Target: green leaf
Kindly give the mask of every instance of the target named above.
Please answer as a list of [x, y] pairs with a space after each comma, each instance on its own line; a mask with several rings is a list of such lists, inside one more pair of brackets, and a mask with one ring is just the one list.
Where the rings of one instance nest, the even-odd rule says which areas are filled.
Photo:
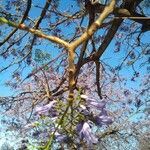
[[7, 24], [8, 24], [8, 20], [6, 18], [2, 17], [0, 17], [0, 25]]

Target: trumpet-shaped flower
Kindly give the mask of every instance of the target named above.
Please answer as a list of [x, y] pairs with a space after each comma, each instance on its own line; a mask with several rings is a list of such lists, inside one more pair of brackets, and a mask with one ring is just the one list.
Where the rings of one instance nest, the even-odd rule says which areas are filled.
[[93, 108], [99, 109], [99, 110], [104, 108], [106, 106], [106, 102], [104, 101], [96, 101], [95, 99], [91, 98], [89, 98], [89, 97], [85, 95], [81, 95], [81, 98], [85, 99], [87, 103], [87, 106]]
[[50, 103], [46, 105], [41, 107], [37, 107], [35, 110], [36, 113], [40, 114], [44, 114], [53, 108], [53, 107], [56, 102], [57, 101], [51, 101]]
[[91, 129], [88, 123], [86, 122], [84, 123], [82, 124], [84, 125], [80, 124], [78, 125], [77, 130], [79, 130], [79, 134], [80, 138], [85, 140], [86, 141], [88, 145], [96, 144], [98, 142], [98, 138], [93, 134]]
[[96, 116], [95, 118], [96, 124], [100, 126], [105, 125], [109, 125], [113, 122], [112, 117], [103, 115], [104, 116]]
[[106, 103], [105, 101], [97, 101], [93, 99], [92, 99], [88, 101], [89, 105], [94, 108], [101, 109], [103, 109], [105, 107]]
[[69, 139], [66, 135], [58, 134], [60, 133], [56, 132], [55, 135], [56, 140], [61, 143], [62, 142], [66, 142], [67, 143]]
[[[106, 106], [106, 102], [104, 101], [96, 101], [95, 99], [91, 98], [89, 98], [89, 97], [85, 95], [81, 95], [81, 98], [85, 99], [87, 104], [88, 105], [86, 105], [89, 110], [93, 110], [93, 111], [97, 110], [99, 112], [95, 117], [94, 115], [94, 119], [93, 119], [95, 123], [96, 124], [100, 126], [104, 125], [108, 125], [112, 123], [113, 122], [112, 117], [108, 116], [108, 114], [105, 108]], [[89, 114], [87, 113], [86, 113], [87, 115]], [[85, 108], [84, 111], [85, 113]]]

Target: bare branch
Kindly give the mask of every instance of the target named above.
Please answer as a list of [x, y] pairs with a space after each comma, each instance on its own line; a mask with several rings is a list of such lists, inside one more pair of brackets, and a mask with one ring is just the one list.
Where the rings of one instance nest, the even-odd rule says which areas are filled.
[[[27, 5], [26, 11], [25, 12], [20, 22], [21, 25], [25, 20], [26, 19], [31, 8], [32, 0], [28, 0]], [[1, 43], [0, 41], [0, 46], [1, 46], [9, 40], [14, 34], [14, 32], [15, 34], [18, 29], [17, 28], [13, 30]]]
[[112, 13], [115, 6], [115, 0], [112, 0], [110, 4], [107, 6], [106, 6], [104, 10], [95, 22], [91, 25], [89, 29], [87, 29], [87, 31], [79, 38], [75, 41], [71, 43], [71, 46], [75, 48], [82, 44], [82, 43], [91, 37], [99, 28], [107, 16], [111, 13]]
[[5, 23], [3, 24], [8, 24], [10, 26], [23, 30], [31, 33], [39, 37], [39, 38], [43, 38], [48, 40], [54, 43], [59, 44], [67, 48], [69, 47], [69, 44], [65, 41], [61, 39], [58, 37], [54, 36], [50, 36], [46, 34], [42, 33], [42, 31], [34, 29], [35, 28], [30, 28], [23, 24], [17, 24], [11, 21], [9, 21], [6, 19], [2, 17], [0, 17], [0, 22]]

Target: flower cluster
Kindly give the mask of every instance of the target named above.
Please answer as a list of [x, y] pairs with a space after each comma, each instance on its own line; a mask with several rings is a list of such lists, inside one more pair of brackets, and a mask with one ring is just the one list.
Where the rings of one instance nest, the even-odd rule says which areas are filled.
[[[86, 100], [86, 106], [84, 106], [84, 112], [85, 110], [87, 115], [88, 114], [92, 115], [91, 114], [93, 115], [93, 119], [92, 122], [93, 120], [95, 124], [100, 126], [104, 125], [108, 125], [112, 123], [113, 119], [112, 121], [112, 117], [108, 116], [108, 114], [105, 108], [106, 106], [106, 102], [104, 101], [96, 101], [95, 99], [89, 98], [89, 97], [85, 95], [81, 95], [81, 98]], [[82, 108], [83, 110], [83, 105], [81, 106]], [[88, 109], [88, 113], [87, 112]]]
[[92, 130], [88, 122], [92, 122], [101, 127], [101, 126], [105, 125], [109, 125], [113, 122], [112, 117], [108, 116], [108, 114], [105, 108], [106, 106], [106, 102], [104, 101], [96, 101], [96, 100], [85, 95], [81, 95], [81, 99], [84, 99], [85, 101], [85, 105], [80, 105], [80, 107], [83, 111], [83, 113], [89, 121], [83, 121], [77, 125], [77, 130], [79, 134], [79, 137], [85, 141], [86, 141], [88, 145], [90, 145], [94, 144], [98, 142], [98, 138], [92, 132]]
[[[82, 119], [81, 119], [73, 120], [74, 124], [75, 122], [74, 127], [76, 128], [76, 132], [79, 137], [80, 140], [82, 140], [88, 144], [86, 145], [92, 146], [92, 145], [97, 143], [98, 142], [98, 138], [94, 133], [92, 130], [92, 127], [97, 126], [101, 127], [104, 125], [108, 125], [112, 123], [112, 119], [108, 114], [106, 108], [106, 101], [98, 101], [85, 95], [80, 95], [79, 103], [77, 102], [79, 104], [77, 108], [76, 105], [77, 107], [76, 103], [74, 104], [77, 109], [73, 110], [76, 111], [79, 116], [82, 116]], [[42, 106], [40, 106], [35, 108], [35, 113], [39, 115], [40, 116], [46, 116], [50, 117], [52, 122], [57, 124], [59, 120], [59, 118], [58, 114], [61, 113], [61, 108], [59, 109], [57, 108], [56, 110], [56, 103], [58, 107], [59, 105], [59, 101], [54, 100], [49, 103], [49, 104]], [[65, 131], [67, 131], [59, 127], [55, 134], [55, 141], [61, 143], [66, 143], [69, 141], [70, 137], [69, 133], [68, 136]], [[54, 132], [55, 130], [55, 126], [51, 126], [50, 124], [49, 128], [51, 132]], [[70, 124], [67, 121], [63, 123], [63, 126], [66, 127]], [[28, 127], [33, 127], [37, 126], [33, 123], [28, 125], [26, 126]], [[54, 111], [57, 115], [53, 116]], [[66, 116], [68, 120], [70, 119], [69, 116]], [[55, 120], [52, 119], [55, 118]]]

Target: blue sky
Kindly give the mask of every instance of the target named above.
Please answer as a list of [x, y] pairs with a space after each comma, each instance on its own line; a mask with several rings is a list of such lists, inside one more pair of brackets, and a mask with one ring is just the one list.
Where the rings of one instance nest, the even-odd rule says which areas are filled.
[[[128, 47], [124, 46], [122, 47], [123, 51], [122, 49], [119, 53], [114, 53], [114, 42], [112, 41], [111, 43], [103, 55], [103, 56], [101, 59], [107, 60], [107, 64], [108, 63], [112, 66], [116, 66], [117, 64], [122, 62], [123, 58], [127, 53], [126, 52], [126, 48]], [[8, 87], [5, 86], [5, 82], [10, 79], [11, 76], [13, 71], [15, 68], [15, 66], [1, 73], [0, 74], [0, 96], [7, 96], [12, 94], [16, 91], [14, 91]], [[131, 67], [124, 67], [124, 68], [121, 72], [121, 74], [128, 77], [128, 78], [132, 76], [133, 71], [132, 71]], [[37, 8], [31, 7], [34, 8], [32, 12], [30, 14], [31, 17], [36, 18], [39, 16], [41, 10]], [[53, 45], [50, 44], [48, 45], [41, 47], [43, 46], [36, 47], [48, 51], [55, 48], [56, 49]], [[150, 32], [146, 32], [143, 37], [142, 40], [144, 42], [150, 42], [149, 36], [150, 38]], [[0, 66], [4, 66], [9, 63], [10, 60], [7, 60], [0, 58]], [[138, 69], [139, 62], [140, 64], [142, 60], [138, 61], [137, 62], [135, 65], [137, 70], [144, 72], [142, 73], [147, 73], [145, 68], [141, 68], [143, 69], [141, 70]], [[61, 10], [62, 9], [68, 5], [69, 5], [70, 1], [66, 0], [60, 5]], [[34, 0], [35, 3], [40, 3], [41, 6], [43, 6], [45, 2], [46, 1], [41, 1], [39, 2], [38, 0]], [[53, 57], [57, 55], [58, 53], [57, 49], [56, 51], [52, 51], [51, 56]], [[136, 83], [130, 82], [129, 81], [128, 86], [136, 86]], [[30, 70], [26, 69], [26, 70], [23, 75], [24, 76], [26, 76]], [[68, 28], [68, 31], [65, 29], [64, 33], [66, 33], [70, 31], [70, 28]], [[72, 1], [72, 6], [74, 6], [74, 2], [76, 1]], [[75, 7], [70, 8], [74, 11]], [[35, 46], [34, 48], [36, 49]], [[67, 9], [69, 9], [68, 7]], [[111, 57], [112, 56], [114, 57]]]

